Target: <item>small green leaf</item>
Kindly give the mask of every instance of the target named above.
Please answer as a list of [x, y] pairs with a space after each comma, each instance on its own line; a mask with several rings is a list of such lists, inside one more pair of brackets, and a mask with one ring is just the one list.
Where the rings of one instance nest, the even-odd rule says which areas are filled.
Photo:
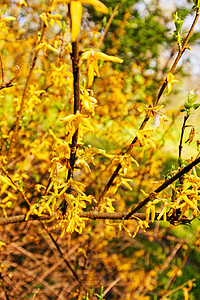
[[195, 110], [199, 108], [200, 107], [200, 103], [197, 103], [193, 105], [193, 107]]
[[181, 109], [180, 112], [185, 112], [187, 110], [185, 109]]
[[6, 13], [7, 9], [7, 5], [5, 4], [2, 9], [1, 11], [3, 15]]
[[193, 104], [191, 103], [184, 103], [184, 107], [187, 109], [191, 109], [193, 106]]
[[62, 33], [65, 34], [65, 20], [62, 20]]

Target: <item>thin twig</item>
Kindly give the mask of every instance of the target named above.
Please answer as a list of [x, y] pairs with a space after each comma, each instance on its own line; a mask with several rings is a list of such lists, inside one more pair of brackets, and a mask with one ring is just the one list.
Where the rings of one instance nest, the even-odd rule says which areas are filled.
[[[184, 119], [181, 131], [181, 134], [179, 148], [179, 161], [181, 161], [182, 148], [184, 147], [182, 145], [183, 141], [183, 137], [185, 129], [186, 122], [189, 116], [190, 115], [186, 115], [185, 117], [184, 115]], [[180, 167], [182, 166], [180, 165], [179, 165]]]
[[[184, 119], [183, 124], [181, 130], [181, 134], [179, 148], [179, 159], [178, 161], [180, 169], [182, 166], [182, 159], [181, 154], [182, 156], [183, 140], [184, 133], [186, 126], [186, 122], [189, 117], [188, 113], [185, 117], [184, 115]], [[179, 179], [181, 184], [183, 183], [183, 177], [179, 177], [181, 178]]]
[[177, 276], [177, 272], [184, 266], [189, 256], [192, 251], [192, 249], [190, 248], [186, 255], [185, 255], [181, 264], [176, 271], [173, 277], [171, 278], [170, 279], [170, 280], [164, 293], [163, 292], [163, 296], [166, 295], [172, 284], [175, 280]]
[[108, 293], [121, 279], [121, 277], [119, 277], [115, 279], [107, 288], [103, 293], [105, 298], [106, 294], [108, 294]]
[[[174, 73], [178, 63], [184, 52], [187, 48], [187, 45], [191, 36], [195, 26], [197, 22], [199, 17], [199, 13], [200, 9], [197, 9], [195, 17], [190, 29], [184, 42], [182, 47], [180, 48], [176, 58], [169, 72], [173, 74]], [[104, 196], [109, 189], [113, 183], [114, 180], [118, 174], [121, 168], [122, 167], [120, 163], [119, 163], [117, 167], [113, 173], [101, 194], [99, 198], [99, 200], [104, 197]], [[153, 106], [156, 106], [162, 95], [167, 85], [167, 77], [166, 77], [153, 103]], [[138, 140], [137, 135], [132, 141], [125, 153], [121, 154], [123, 155], [126, 153], [130, 153], [131, 149], [132, 151], [133, 146], [137, 141]], [[139, 130], [143, 130], [145, 127], [150, 118], [148, 114], [147, 114], [144, 119], [139, 129]]]
[[117, 3], [109, 19], [103, 34], [100, 39], [98, 44], [98, 48], [100, 48], [101, 47], [105, 37], [114, 18], [116, 14], [119, 7], [120, 3]]
[[177, 243], [170, 253], [170, 254], [166, 259], [162, 266], [160, 266], [159, 270], [159, 274], [161, 274], [167, 269], [170, 264], [170, 263], [173, 259], [179, 250], [182, 246], [184, 244], [178, 243]]
[[137, 205], [125, 218], [125, 219], [129, 219], [132, 215], [140, 209], [150, 201], [151, 201], [151, 195], [154, 196], [158, 193], [159, 193], [175, 181], [181, 177], [185, 174], [187, 173], [195, 166], [199, 163], [200, 163], [200, 157], [199, 157], [193, 161], [193, 162], [189, 164], [176, 174], [174, 176], [167, 180], [152, 193], [146, 198]]
[[13, 180], [5, 169], [1, 167], [0, 170], [1, 168], [1, 170], [11, 182], [16, 188], [22, 196], [24, 200], [24, 202], [25, 200], [30, 207], [31, 205], [31, 204], [26, 196], [24, 192]]

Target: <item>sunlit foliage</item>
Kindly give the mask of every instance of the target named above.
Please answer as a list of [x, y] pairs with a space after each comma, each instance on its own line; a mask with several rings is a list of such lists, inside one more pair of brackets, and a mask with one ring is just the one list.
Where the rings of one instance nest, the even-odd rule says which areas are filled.
[[[144, 1], [122, 1], [118, 6], [117, 1], [77, 0], [28, 1], [4, 1], [0, 6], [0, 114], [1, 118], [0, 137], [0, 200], [1, 226], [0, 249], [3, 259], [0, 266], [0, 297], [19, 299], [128, 299], [189, 299], [189, 295], [194, 298], [200, 289], [195, 287], [195, 280], [199, 283], [200, 278], [196, 269], [187, 270], [191, 252], [197, 257], [199, 253], [200, 237], [199, 222], [200, 178], [199, 166], [200, 144], [198, 130], [192, 115], [199, 115], [198, 94], [193, 90], [181, 92], [180, 87], [185, 82], [180, 67], [176, 75], [177, 64], [184, 53], [191, 49], [188, 45], [195, 23], [186, 32], [182, 31], [183, 21], [180, 14], [174, 12], [174, 33], [170, 34], [162, 6]], [[181, 109], [175, 105], [168, 108], [167, 104], [178, 90]], [[199, 11], [199, 1], [193, 1], [190, 10], [197, 13], [194, 17], [197, 22]], [[169, 58], [163, 55], [164, 49], [168, 50]], [[188, 150], [187, 157], [182, 151], [186, 146]], [[113, 19], [109, 26], [109, 19], [113, 15]], [[173, 55], [178, 52], [177, 61]], [[158, 103], [163, 94], [162, 103]], [[142, 213], [137, 212], [143, 207]]]

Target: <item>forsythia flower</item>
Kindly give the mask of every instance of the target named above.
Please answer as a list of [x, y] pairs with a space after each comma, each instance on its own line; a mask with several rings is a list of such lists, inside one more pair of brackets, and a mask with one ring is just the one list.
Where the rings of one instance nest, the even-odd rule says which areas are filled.
[[48, 49], [54, 52], [58, 53], [58, 50], [52, 46], [46, 43], [47, 42], [43, 42], [41, 43], [40, 43], [36, 46], [35, 51], [40, 50], [38, 49], [43, 49], [45, 56], [47, 56], [46, 51]]
[[91, 87], [95, 76], [99, 77], [100, 75], [98, 65], [98, 60], [110, 61], [115, 62], [122, 63], [123, 61], [122, 59], [112, 56], [107, 55], [101, 52], [96, 51], [92, 50], [87, 50], [89, 51], [84, 52], [82, 56], [81, 57], [80, 61], [85, 60], [87, 60], [88, 72], [88, 87]]
[[16, 18], [11, 16], [8, 16], [2, 17], [2, 13], [0, 11], [0, 25], [2, 23], [3, 24], [7, 21], [12, 21], [16, 20]]
[[100, 1], [96, 0], [66, 0], [62, 2], [69, 3], [70, 5], [70, 11], [72, 24], [71, 35], [71, 41], [74, 42], [77, 40], [80, 28], [81, 22], [82, 8], [82, 4], [94, 5], [92, 6], [98, 11], [106, 14], [107, 13], [109, 12], [108, 8]]
[[180, 83], [180, 81], [174, 78], [176, 77], [171, 73], [168, 73], [167, 78], [167, 83], [168, 91], [165, 95], [164, 93], [165, 96], [169, 94], [172, 90], [172, 84], [176, 83]]

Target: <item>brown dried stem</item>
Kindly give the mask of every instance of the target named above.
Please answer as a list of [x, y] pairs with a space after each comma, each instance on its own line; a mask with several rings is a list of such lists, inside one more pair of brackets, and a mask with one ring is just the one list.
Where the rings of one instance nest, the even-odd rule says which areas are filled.
[[187, 261], [189, 256], [192, 251], [192, 248], [190, 248], [186, 255], [184, 257], [181, 263], [181, 264], [176, 271], [172, 278], [170, 278], [169, 282], [165, 291], [162, 295], [163, 295], [163, 296], [167, 294], [172, 284], [175, 280], [177, 276], [178, 271], [181, 270], [181, 269], [185, 264]]
[[[174, 73], [178, 63], [184, 52], [187, 48], [188, 43], [193, 31], [196, 24], [198, 20], [199, 16], [200, 9], [197, 9], [195, 17], [190, 29], [184, 42], [181, 48], [180, 48], [176, 58], [169, 72], [173, 74]], [[120, 162], [110, 178], [99, 198], [99, 200], [103, 197], [109, 189], [113, 183], [114, 180], [118, 174], [121, 168], [122, 167]], [[167, 85], [167, 77], [166, 77], [162, 84], [162, 85], [153, 103], [153, 106], [156, 106], [158, 103]], [[144, 119], [139, 129], [139, 130], [143, 130], [145, 127], [150, 118], [148, 114], [147, 114]], [[130, 153], [131, 150], [133, 146], [137, 141], [138, 140], [137, 135], [132, 141], [127, 150], [126, 149], [126, 153]]]
[[80, 287], [81, 287], [81, 282], [76, 272], [73, 268], [69, 262], [65, 257], [60, 248], [60, 247], [52, 235], [48, 230], [45, 224], [44, 223], [42, 224], [46, 231], [56, 248], [60, 255], [63, 259], [66, 265], [73, 275], [78, 282]]

